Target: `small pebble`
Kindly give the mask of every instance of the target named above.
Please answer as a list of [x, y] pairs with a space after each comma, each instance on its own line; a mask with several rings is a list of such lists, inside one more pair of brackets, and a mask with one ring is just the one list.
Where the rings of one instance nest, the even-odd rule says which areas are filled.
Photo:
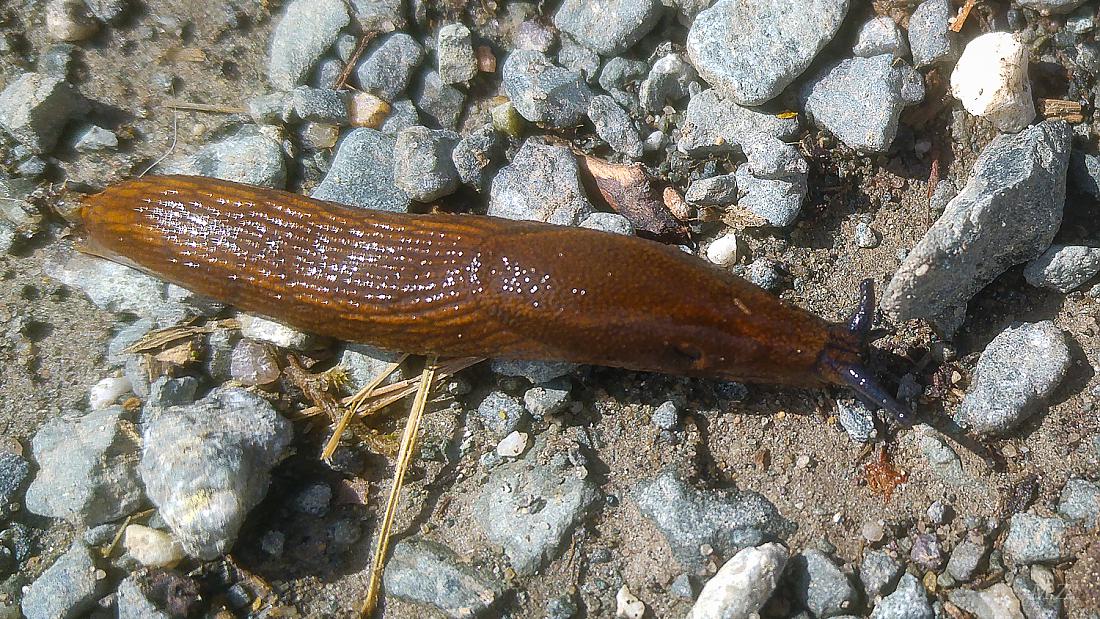
[[441, 27], [437, 36], [436, 54], [438, 59], [438, 72], [441, 80], [446, 84], [451, 84], [469, 81], [477, 75], [478, 65], [474, 52], [470, 30], [464, 25], [460, 23], [451, 23]]
[[1015, 34], [1004, 32], [990, 32], [977, 37], [969, 42], [955, 66], [950, 79], [952, 93], [972, 115], [986, 118], [1001, 131], [1013, 133], [1023, 130], [1036, 115], [1028, 73], [1028, 47]]
[[497, 444], [496, 449], [497, 455], [507, 458], [515, 458], [522, 454], [527, 448], [529, 435], [523, 432], [513, 431], [504, 438]]
[[666, 401], [656, 408], [651, 415], [651, 423], [658, 428], [662, 430], [670, 431], [675, 429], [679, 422], [679, 412], [675, 404], [670, 401]]
[[92, 410], [98, 410], [106, 408], [117, 401], [121, 396], [130, 393], [132, 389], [130, 380], [124, 376], [120, 377], [111, 377], [105, 378], [96, 383], [89, 391], [89, 405]]
[[707, 247], [706, 256], [709, 261], [720, 266], [727, 267], [736, 263], [742, 254], [741, 242], [738, 236], [735, 232], [728, 232], [714, 241]]
[[625, 583], [618, 591], [616, 595], [616, 616], [626, 619], [642, 619], [645, 613], [646, 608], [644, 603], [634, 595]]
[[169, 533], [137, 524], [129, 524], [124, 531], [122, 543], [127, 553], [141, 565], [154, 568], [172, 568], [184, 558], [183, 548]]

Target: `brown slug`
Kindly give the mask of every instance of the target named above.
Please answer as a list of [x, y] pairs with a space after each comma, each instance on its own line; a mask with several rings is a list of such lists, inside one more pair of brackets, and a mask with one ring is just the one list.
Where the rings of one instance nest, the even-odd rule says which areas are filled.
[[202, 177], [162, 176], [126, 181], [85, 199], [82, 211], [86, 232], [86, 251], [124, 262], [202, 294], [310, 332], [410, 353], [566, 361], [664, 373], [801, 386], [845, 385], [908, 424], [912, 413], [880, 387], [860, 361], [873, 317], [873, 291], [865, 281], [860, 306], [848, 324], [831, 324], [679, 249], [644, 239], [579, 228], [470, 215], [395, 213], [354, 208], [288, 193]]

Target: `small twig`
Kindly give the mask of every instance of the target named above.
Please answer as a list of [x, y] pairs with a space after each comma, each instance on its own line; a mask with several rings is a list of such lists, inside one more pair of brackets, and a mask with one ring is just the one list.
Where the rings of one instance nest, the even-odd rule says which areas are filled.
[[142, 177], [159, 164], [169, 157], [176, 147], [178, 138], [178, 112], [173, 108], [172, 131], [172, 140], [166, 152], [163, 154], [138, 175], [139, 178]]
[[230, 106], [215, 104], [207, 104], [194, 102], [180, 101], [171, 101], [165, 104], [165, 107], [175, 110], [192, 111], [211, 113], [236, 114], [249, 112], [248, 108]]
[[383, 518], [378, 531], [378, 537], [369, 578], [367, 595], [360, 612], [363, 617], [372, 615], [377, 605], [386, 558], [389, 547], [389, 538], [405, 473], [409, 466], [415, 446], [421, 420], [431, 386], [434, 381], [437, 368], [438, 357], [432, 354], [426, 361], [415, 400], [405, 427], [395, 468], [394, 477]]
[[377, 32], [371, 31], [363, 34], [360, 39], [356, 48], [348, 60], [343, 70], [336, 81], [333, 86], [333, 90], [340, 90], [345, 86], [352, 72], [355, 68], [358, 60], [370, 42], [377, 34]]
[[395, 371], [404, 362], [408, 355], [401, 356], [398, 360], [388, 365], [383, 371], [352, 397], [351, 402], [346, 406], [343, 414], [336, 425], [332, 435], [321, 452], [321, 459], [327, 461], [332, 457], [347, 426], [356, 413], [358, 408], [374, 393], [375, 389]]
[[977, 0], [966, 0], [965, 4], [960, 10], [954, 21], [949, 27], [950, 31], [957, 33], [961, 31], [971, 11], [977, 2]]

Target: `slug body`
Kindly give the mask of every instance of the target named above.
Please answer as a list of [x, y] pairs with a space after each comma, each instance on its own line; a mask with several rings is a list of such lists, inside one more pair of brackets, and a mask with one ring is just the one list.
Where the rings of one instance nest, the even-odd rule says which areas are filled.
[[547, 224], [467, 215], [411, 215], [353, 208], [288, 193], [200, 177], [163, 176], [127, 181], [85, 200], [83, 211], [89, 251], [131, 264], [191, 290], [311, 332], [410, 353], [557, 360], [676, 374], [803, 386], [845, 384], [904, 420], [908, 411], [877, 386], [860, 364], [873, 296], [866, 286], [862, 305], [850, 325], [832, 324], [782, 301], [743, 280], [672, 247], [639, 238]]

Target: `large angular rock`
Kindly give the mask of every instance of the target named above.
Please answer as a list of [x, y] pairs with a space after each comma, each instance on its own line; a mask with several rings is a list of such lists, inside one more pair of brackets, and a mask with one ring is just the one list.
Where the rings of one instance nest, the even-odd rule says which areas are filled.
[[337, 146], [336, 155], [325, 177], [312, 193], [312, 197], [354, 206], [398, 212], [407, 212], [411, 201], [410, 196], [395, 185], [393, 155], [396, 141], [394, 137], [372, 129], [360, 128], [348, 133]]
[[554, 16], [554, 23], [562, 31], [571, 35], [579, 42], [605, 56], [617, 55], [635, 44], [657, 24], [663, 9], [661, 2], [656, 0], [564, 0]]
[[450, 617], [471, 617], [486, 616], [505, 590], [500, 580], [481, 573], [471, 566], [463, 564], [452, 550], [442, 544], [418, 537], [411, 537], [395, 545], [384, 574], [384, 581], [387, 593], [413, 601], [434, 606]]
[[268, 69], [268, 77], [271, 84], [278, 89], [288, 90], [306, 81], [313, 66], [321, 56], [332, 44], [350, 20], [345, 3], [341, 0], [293, 0], [287, 6], [272, 35]]
[[836, 34], [848, 10], [849, 0], [718, 0], [714, 5], [698, 14], [689, 31], [686, 44], [688, 56], [698, 72], [706, 81], [740, 105], [760, 105], [774, 98], [807, 68], [817, 54]]
[[106, 591], [107, 579], [97, 577], [97, 568], [92, 551], [77, 539], [66, 553], [62, 555], [32, 583], [26, 588], [20, 608], [27, 619], [66, 619], [85, 615]]
[[49, 151], [56, 143], [67, 121], [84, 113], [88, 104], [72, 85], [57, 76], [34, 73], [27, 73], [13, 80], [0, 94], [0, 128], [35, 153]]
[[254, 126], [246, 126], [233, 135], [202, 147], [193, 154], [172, 160], [165, 165], [162, 173], [211, 177], [258, 186], [282, 189], [286, 188], [286, 167], [281, 144]]
[[981, 152], [968, 184], [948, 205], [945, 211], [908, 255], [885, 290], [881, 304], [883, 309], [898, 319], [926, 318], [933, 319], [964, 306], [972, 296], [1012, 266], [1039, 256], [1051, 243], [1061, 223], [1065, 194], [1071, 132], [1062, 121], [1044, 121], [1017, 134], [998, 136]]
[[510, 164], [499, 171], [493, 180], [490, 188], [489, 215], [514, 219], [527, 219], [563, 225], [575, 225], [594, 210], [580, 185], [577, 163], [572, 153], [565, 147], [547, 144], [535, 138], [526, 140]]
[[797, 117], [781, 118], [775, 114], [740, 106], [725, 98], [716, 89], [710, 89], [693, 96], [689, 101], [677, 146], [680, 151], [694, 157], [703, 157], [714, 154], [740, 153], [746, 145], [758, 139], [761, 134], [780, 139], [787, 139], [794, 136], [800, 127]]
[[553, 127], [564, 128], [575, 126], [580, 123], [587, 111], [592, 94], [582, 76], [553, 64], [547, 56], [535, 50], [518, 50], [511, 53], [505, 62], [502, 71], [503, 86], [518, 113], [530, 122], [544, 123]]

